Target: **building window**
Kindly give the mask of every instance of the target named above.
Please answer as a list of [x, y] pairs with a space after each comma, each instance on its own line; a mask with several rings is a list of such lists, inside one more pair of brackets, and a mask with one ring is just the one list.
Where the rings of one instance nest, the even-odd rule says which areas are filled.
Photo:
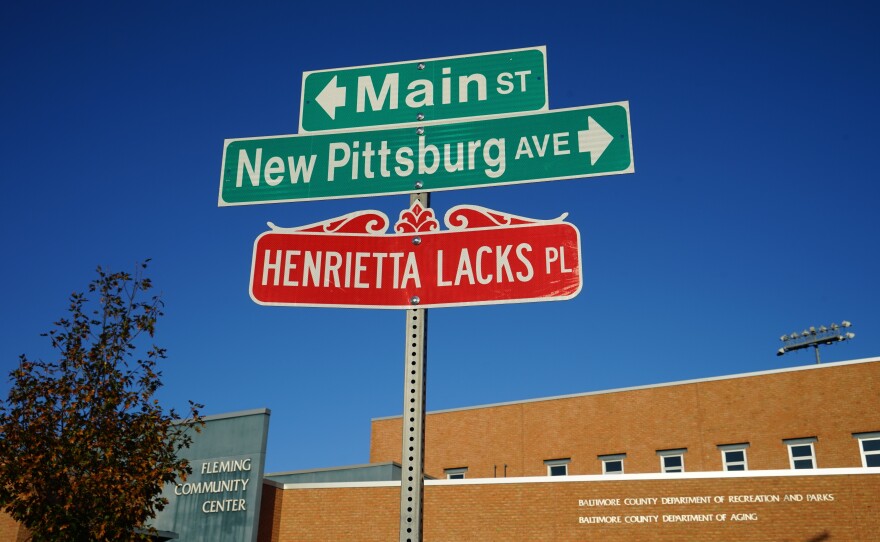
[[547, 468], [547, 476], [566, 476], [568, 473], [568, 465], [571, 461], [570, 458], [562, 458], [558, 459], [546, 460], [544, 462]]
[[747, 457], [746, 451], [749, 446], [748, 442], [739, 444], [719, 445], [718, 447], [721, 452], [724, 471], [743, 471], [748, 470]]
[[446, 478], [451, 480], [456, 479], [465, 479], [466, 475], [467, 467], [457, 468], [445, 469], [444, 471]]
[[810, 469], [817, 468], [816, 463], [816, 459], [814, 445], [817, 439], [815, 436], [810, 438], [788, 439], [783, 441], [788, 448], [791, 469]]
[[859, 433], [852, 435], [859, 440], [860, 453], [863, 467], [880, 467], [880, 432], [874, 432], [870, 433]]
[[612, 455], [606, 455], [598, 456], [602, 464], [603, 474], [624, 474], [624, 460], [627, 454], [614, 454]]
[[660, 464], [661, 472], [668, 473], [675, 473], [684, 472], [684, 454], [687, 449], [672, 449], [670, 450], [658, 450], [657, 453], [660, 459]]

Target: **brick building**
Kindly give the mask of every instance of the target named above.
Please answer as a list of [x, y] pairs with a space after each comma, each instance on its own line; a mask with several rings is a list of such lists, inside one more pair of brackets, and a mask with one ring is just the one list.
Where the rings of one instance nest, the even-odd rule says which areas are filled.
[[[868, 359], [465, 408], [427, 413], [424, 472], [431, 478], [425, 485], [423, 534], [426, 541], [699, 540], [874, 541], [880, 531], [880, 358]], [[324, 481], [300, 483], [289, 477], [266, 475], [259, 540], [397, 540], [399, 482], [388, 480], [347, 482], [328, 473]], [[401, 461], [401, 417], [372, 419], [370, 462], [375, 465]]]
[[[464, 469], [465, 478], [503, 477], [505, 464], [507, 477], [548, 476], [552, 461], [565, 466], [558, 471], [571, 475], [604, 474], [610, 466], [617, 473], [655, 473], [683, 466], [683, 472], [735, 470], [732, 461], [740, 460], [746, 470], [791, 469], [791, 454], [810, 452], [813, 468], [864, 467], [858, 439], [853, 436], [880, 431], [880, 360], [874, 359], [763, 372], [450, 410], [429, 413], [426, 420], [425, 474], [444, 479], [448, 469]], [[401, 417], [373, 419], [371, 437], [371, 462], [401, 461]]]
[[[858, 360], [433, 412], [426, 415], [424, 541], [543, 541], [598, 540], [616, 542], [647, 541], [875, 541], [880, 525], [880, 358]], [[260, 541], [385, 541], [398, 539], [401, 417], [372, 419], [370, 465], [249, 476], [262, 480], [262, 495], [253, 501], [255, 537]], [[0, 514], [0, 540], [24, 539], [14, 523]], [[205, 498], [187, 497], [197, 510]], [[254, 412], [226, 416], [237, 420]]]

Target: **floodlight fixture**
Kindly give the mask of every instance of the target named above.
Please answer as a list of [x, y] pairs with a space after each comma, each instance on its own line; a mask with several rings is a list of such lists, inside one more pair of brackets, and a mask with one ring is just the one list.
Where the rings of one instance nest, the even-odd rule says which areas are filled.
[[844, 320], [839, 327], [836, 323], [832, 323], [828, 328], [821, 326], [817, 330], [813, 325], [800, 333], [794, 332], [789, 335], [783, 335], [779, 338], [785, 345], [777, 351], [777, 356], [781, 356], [788, 352], [810, 347], [815, 348], [816, 364], [820, 363], [819, 345], [827, 345], [852, 339], [856, 336], [851, 332], [844, 333], [841, 329], [851, 327], [851, 322]]

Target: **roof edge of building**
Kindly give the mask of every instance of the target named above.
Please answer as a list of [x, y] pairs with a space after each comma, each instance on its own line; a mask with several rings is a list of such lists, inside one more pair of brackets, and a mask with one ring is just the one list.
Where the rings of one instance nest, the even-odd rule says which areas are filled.
[[[461, 411], [514, 405], [606, 394], [641, 390], [724, 380], [728, 380], [800, 371], [817, 370], [849, 365], [880, 362], [880, 357], [871, 357], [852, 360], [766, 370], [743, 373], [654, 384], [585, 392], [495, 403], [428, 411], [427, 414], [438, 414]], [[393, 419], [399, 419], [403, 415], [391, 415], [371, 418], [371, 422]]]
[[385, 461], [387, 462], [369, 463], [340, 466], [296, 470], [268, 473], [264, 474], [264, 477], [282, 476], [296, 474], [309, 474], [313, 473], [337, 471], [389, 466], [396, 466], [400, 467], [400, 463], [393, 461]]

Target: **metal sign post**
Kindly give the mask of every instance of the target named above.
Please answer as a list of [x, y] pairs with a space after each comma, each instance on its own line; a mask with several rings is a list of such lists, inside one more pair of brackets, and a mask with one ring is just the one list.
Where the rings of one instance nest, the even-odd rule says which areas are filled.
[[[400, 507], [400, 519], [399, 542], [422, 542], [422, 521], [424, 486], [424, 460], [427, 342], [427, 309], [414, 308], [406, 310], [406, 342], [404, 370], [404, 396], [402, 436]], [[426, 209], [430, 204], [429, 192], [410, 195], [410, 205], [417, 201]], [[412, 304], [417, 305], [419, 300], [414, 298]]]
[[332, 306], [354, 308], [390, 308], [406, 310], [403, 410], [401, 436], [400, 542], [422, 542], [427, 344], [427, 308], [570, 299], [579, 293], [582, 281], [580, 235], [576, 227], [565, 221], [567, 212], [551, 220], [534, 219], [473, 205], [459, 205], [449, 209], [443, 219], [447, 230], [442, 230], [422, 185], [421, 192], [411, 195], [408, 209], [403, 209], [389, 234], [389, 217], [378, 210], [363, 210], [301, 226], [283, 228], [273, 224], [255, 240], [249, 293], [257, 304], [284, 306]]

